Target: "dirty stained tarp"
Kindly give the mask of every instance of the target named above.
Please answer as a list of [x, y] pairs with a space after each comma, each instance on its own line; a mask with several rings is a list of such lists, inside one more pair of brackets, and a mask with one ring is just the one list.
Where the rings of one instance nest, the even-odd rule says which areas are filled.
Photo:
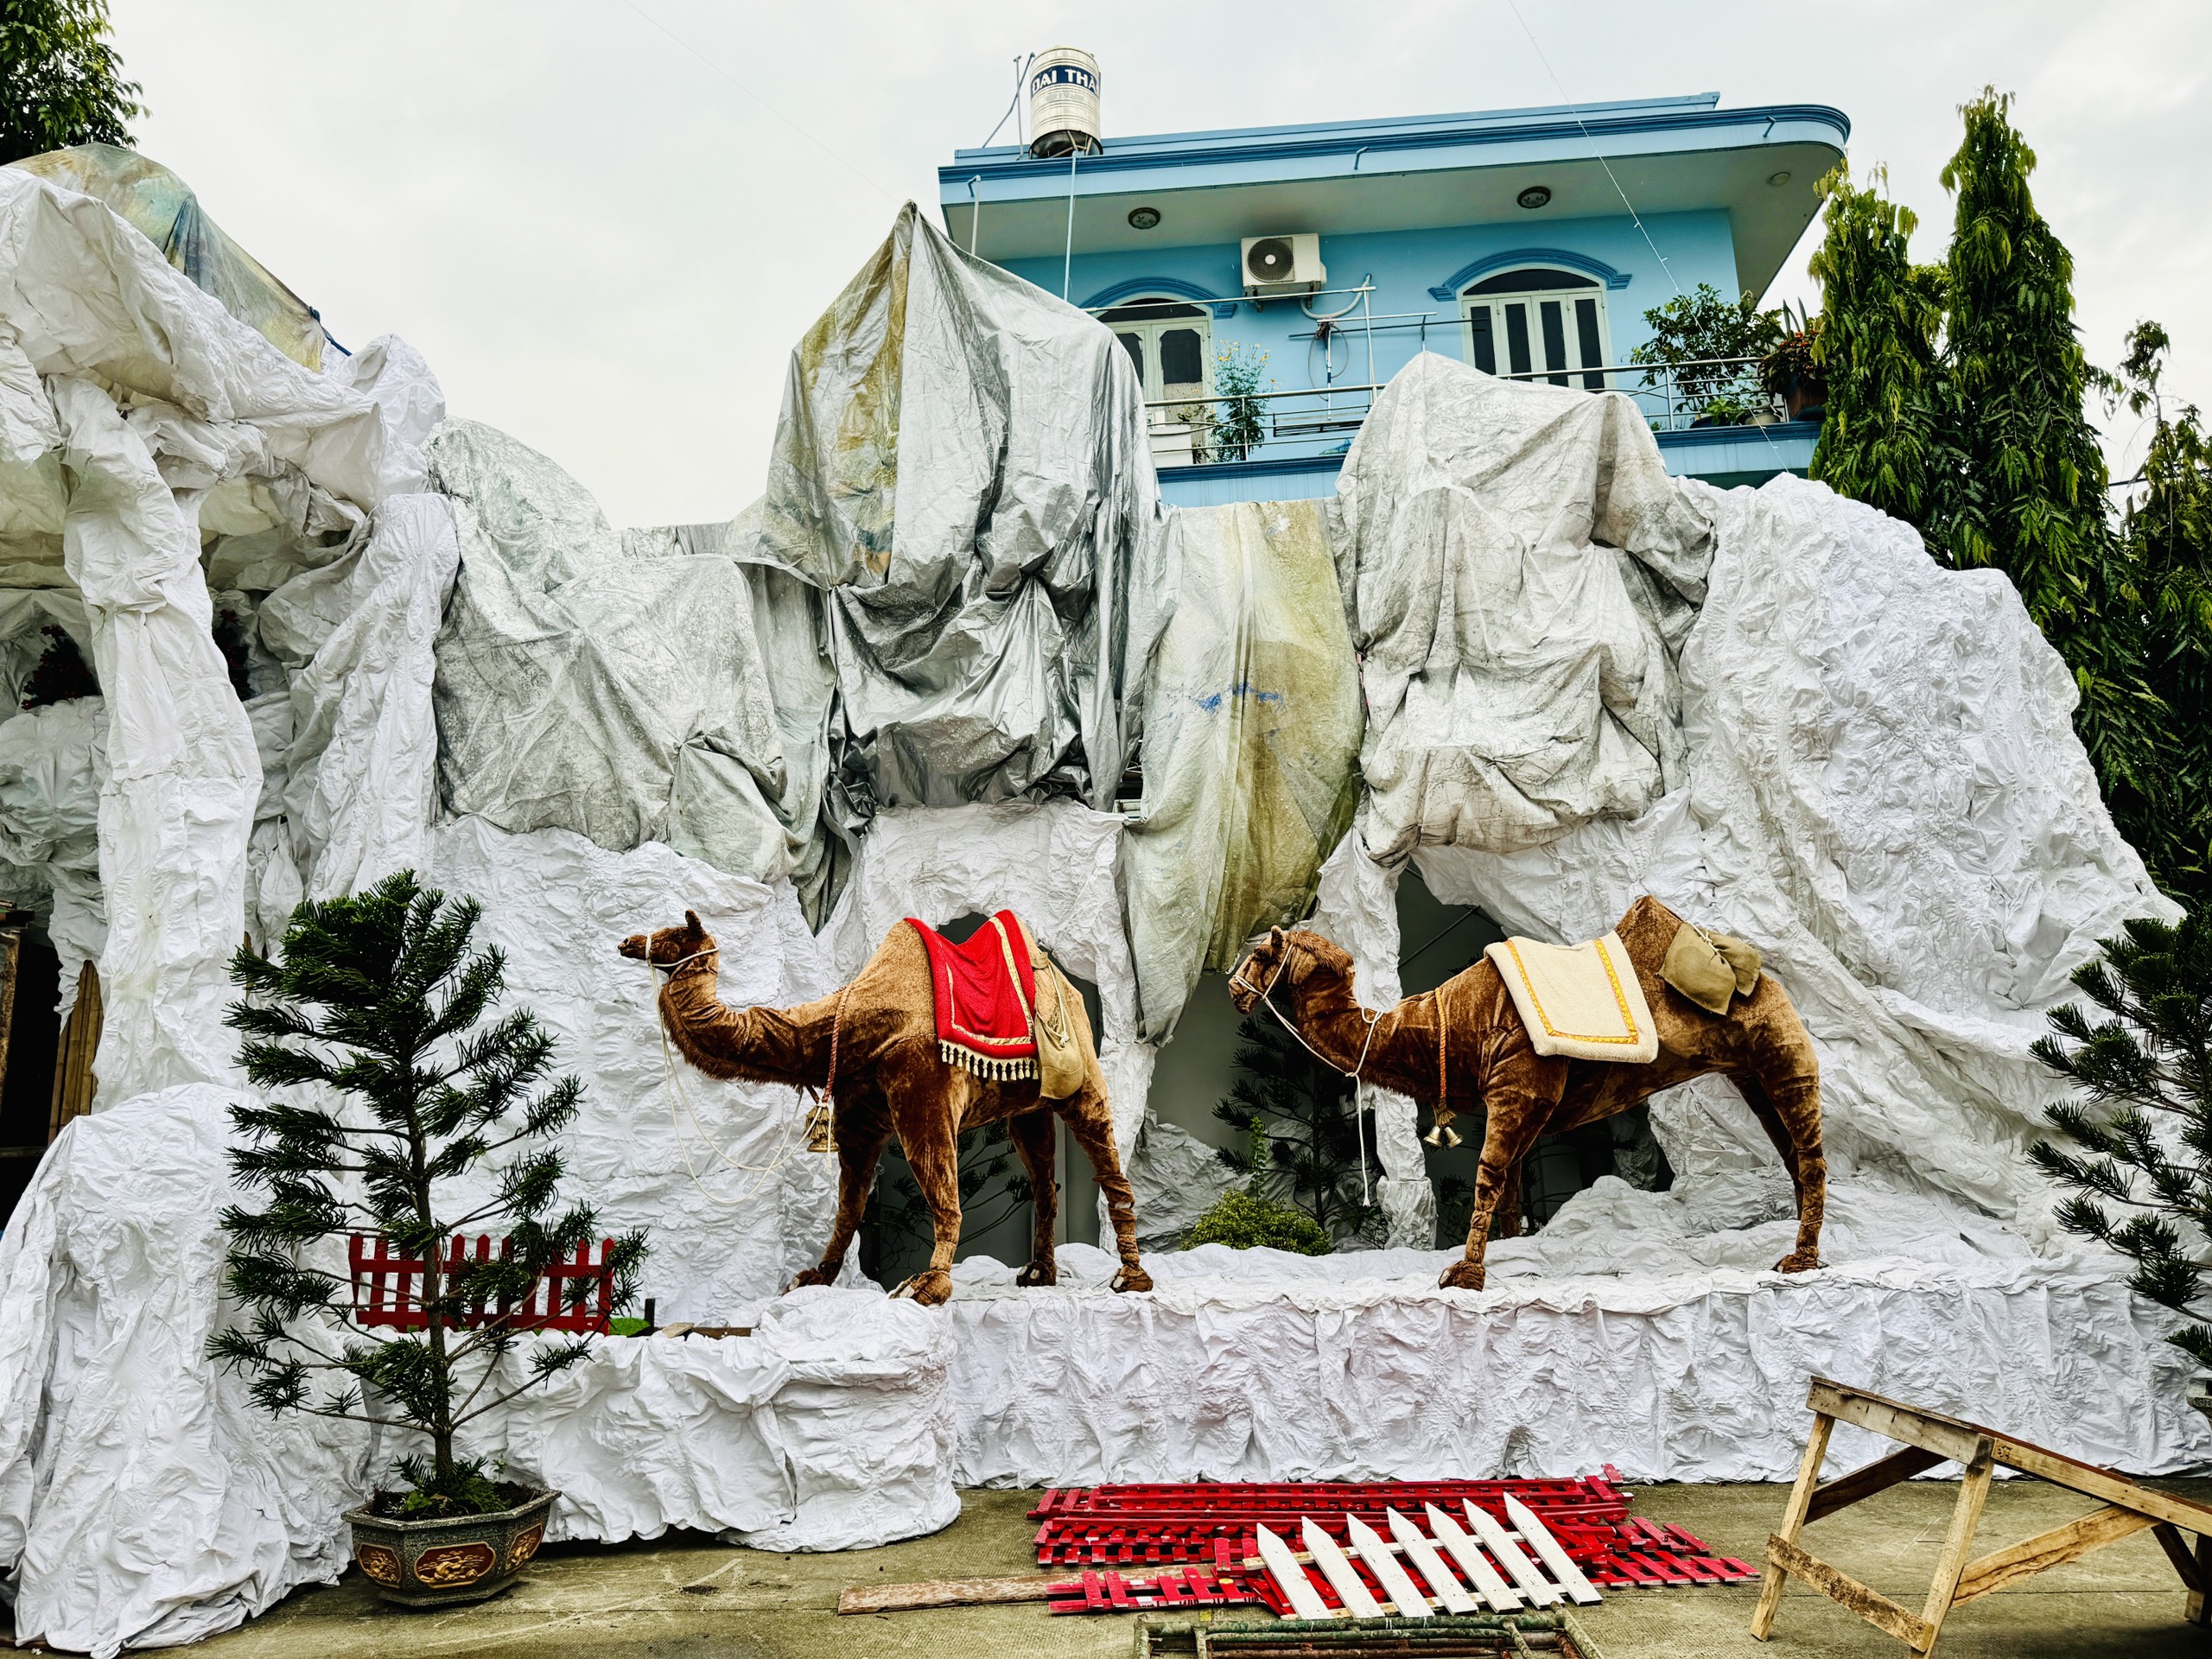
[[1139, 381], [1126, 355], [1096, 321], [1008, 273], [961, 252], [908, 204], [886, 242], [796, 348], [787, 378], [761, 523], [761, 552], [826, 592], [829, 643], [840, 688], [832, 792], [840, 822], [856, 829], [879, 807], [1003, 801], [1033, 792], [1073, 794], [1100, 810], [1110, 805], [1142, 719], [1145, 669], [1164, 627], [1174, 556], [1154, 480]]
[[1503, 381], [1426, 353], [1393, 378], [1350, 449], [1339, 483], [1334, 519], [1340, 577], [1351, 594], [1370, 720], [1361, 761], [1372, 800], [1364, 833], [1372, 855], [1395, 864], [1421, 845], [1450, 844], [1501, 853], [1541, 844], [1593, 817], [1635, 817], [1683, 779], [1685, 750], [1674, 659], [1702, 595], [1713, 537], [1707, 515], [1668, 478], [1653, 436], [1625, 396]]
[[1311, 905], [1320, 865], [1349, 827], [1357, 801], [1362, 712], [1358, 677], [1319, 502], [1300, 500], [1187, 510], [1174, 515], [1182, 543], [1180, 593], [1156, 663], [1142, 760], [1142, 813], [1124, 842], [1128, 913], [1147, 1040], [1165, 1040], [1204, 969], [1228, 970], [1255, 930], [1300, 919]]

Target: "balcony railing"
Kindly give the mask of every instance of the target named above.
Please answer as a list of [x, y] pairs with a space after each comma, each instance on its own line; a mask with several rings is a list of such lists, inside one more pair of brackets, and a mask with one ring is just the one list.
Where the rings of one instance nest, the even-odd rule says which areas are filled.
[[[1155, 465], [1165, 467], [1256, 461], [1314, 459], [1342, 452], [1363, 424], [1381, 387], [1370, 383], [1313, 389], [1164, 400], [1147, 404]], [[1783, 419], [1782, 406], [1764, 390], [1758, 358], [1721, 358], [1667, 365], [1621, 364], [1592, 368], [1536, 370], [1500, 377], [1599, 391], [1615, 391], [1630, 398], [1655, 433], [1669, 433], [1701, 426], [1765, 426]]]

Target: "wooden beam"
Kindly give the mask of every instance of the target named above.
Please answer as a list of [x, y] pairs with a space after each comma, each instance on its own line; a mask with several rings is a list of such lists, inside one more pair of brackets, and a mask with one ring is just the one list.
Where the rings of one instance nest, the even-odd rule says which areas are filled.
[[1966, 1566], [1958, 1580], [1952, 1605], [1963, 1603], [2079, 1557], [2153, 1525], [2148, 1518], [2115, 1506], [2106, 1506], [2063, 1526], [1984, 1556]]
[[[1795, 1541], [1806, 1521], [1833, 1431], [1834, 1418], [1816, 1413], [1777, 1539], [1794, 1548]], [[1784, 1569], [1771, 1560], [1764, 1570], [1761, 1595], [1750, 1627], [1754, 1638], [1762, 1641], [1768, 1639], [1783, 1590]]]
[[1967, 1462], [1952, 1521], [1923, 1611], [1922, 1622], [1927, 1631], [1927, 1642], [1917, 1649], [1924, 1653], [1931, 1647], [1950, 1609], [1955, 1605], [1956, 1592], [1994, 1474], [1993, 1450], [1986, 1438], [1983, 1438], [1974, 1456]]
[[2170, 1524], [2159, 1522], [2152, 1526], [2154, 1535], [2179, 1575], [2186, 1590], [2201, 1594], [2207, 1587], [2196, 1560], [2180, 1531]]
[[1816, 1377], [1808, 1390], [1808, 1405], [1815, 1411], [1904, 1444], [1938, 1453], [1942, 1459], [1967, 1464], [1989, 1433], [1975, 1427]]
[[2139, 1485], [2126, 1477], [2050, 1452], [2038, 1446], [1999, 1436], [1994, 1446], [1999, 1463], [2089, 1497], [2199, 1535], [2212, 1534], [2212, 1508]]
[[836, 1611], [841, 1615], [886, 1612], [952, 1606], [1043, 1601], [1052, 1583], [1065, 1582], [1068, 1577], [1028, 1576], [926, 1581], [849, 1587], [841, 1593]]
[[1770, 1565], [1797, 1578], [1921, 1654], [1926, 1651], [1934, 1637], [1922, 1619], [1902, 1606], [1778, 1536], [1770, 1536], [1766, 1557]]
[[1909, 1446], [1815, 1490], [1805, 1519], [1808, 1523], [1911, 1478], [1946, 1460], [1941, 1454]]

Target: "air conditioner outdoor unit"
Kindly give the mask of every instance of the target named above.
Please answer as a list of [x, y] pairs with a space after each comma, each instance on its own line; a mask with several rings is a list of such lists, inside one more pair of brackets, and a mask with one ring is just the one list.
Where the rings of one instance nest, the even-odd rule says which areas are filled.
[[1313, 292], [1325, 287], [1327, 274], [1319, 257], [1318, 234], [1300, 233], [1247, 238], [1242, 242], [1242, 261], [1245, 293], [1250, 296]]

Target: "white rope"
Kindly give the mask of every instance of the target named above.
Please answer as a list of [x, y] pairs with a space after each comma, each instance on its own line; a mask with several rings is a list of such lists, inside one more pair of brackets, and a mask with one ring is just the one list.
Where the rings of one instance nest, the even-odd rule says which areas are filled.
[[[704, 1197], [741, 1205], [750, 1201], [804, 1147], [793, 1141], [803, 1135], [806, 1113], [803, 1110], [785, 1124], [772, 1160], [766, 1165], [748, 1165], [732, 1159], [711, 1140], [684, 1090], [658, 1004], [657, 983], [652, 975], [664, 966], [647, 960], [648, 1013], [659, 1040], [672, 1135], [687, 1176]], [[699, 1140], [706, 1143], [715, 1160], [734, 1171], [757, 1178], [734, 1198], [710, 1190], [699, 1178], [677, 1111], [678, 1104]], [[664, 965], [668, 972], [712, 953], [704, 950]]]

